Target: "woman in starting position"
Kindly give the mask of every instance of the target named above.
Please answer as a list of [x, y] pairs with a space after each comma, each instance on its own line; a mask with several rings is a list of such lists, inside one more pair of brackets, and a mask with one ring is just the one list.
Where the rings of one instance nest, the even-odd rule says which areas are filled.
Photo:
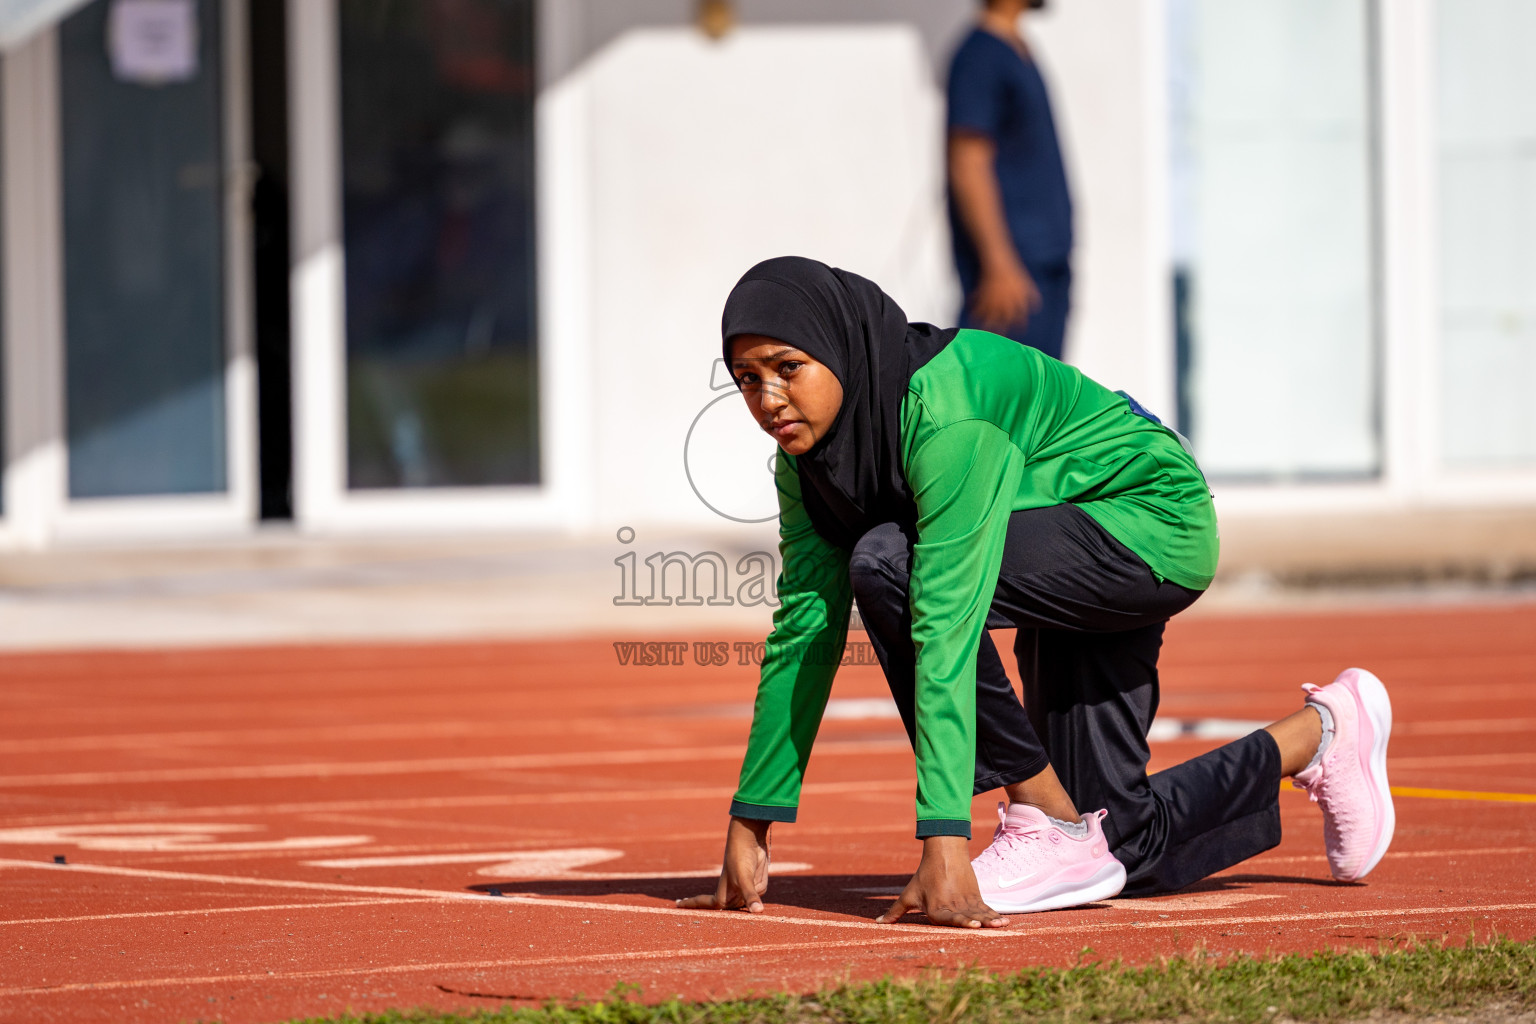
[[[871, 281], [808, 259], [783, 256], [749, 270], [727, 298], [722, 351], [752, 415], [781, 447], [776, 461], [782, 560], [779, 594], [717, 889], [679, 906], [763, 910], [772, 823], [795, 821], [802, 778], [825, 705], [855, 599], [916, 753], [916, 832], [923, 849], [917, 872], [879, 921], [922, 910], [933, 923], [970, 927], [1005, 925], [1004, 915], [1179, 889], [1279, 844], [1279, 781], [1287, 776], [1321, 805], [1330, 868], [1339, 880], [1360, 879], [1378, 863], [1393, 835], [1394, 815], [1384, 767], [1391, 705], [1378, 679], [1351, 668], [1327, 687], [1310, 686], [1302, 709], [1246, 737], [1149, 777], [1147, 733], [1158, 704], [1157, 658], [1166, 621], [1193, 603], [1213, 579], [1219, 542], [1210, 491], [1181, 438], [1124, 394], [1110, 391], [1061, 362], [994, 334], [908, 323], [902, 310]], [[1009, 799], [990, 847], [970, 861], [971, 796], [998, 787]], [[1019, 704], [987, 629], [1012, 627], [1025, 701]]]

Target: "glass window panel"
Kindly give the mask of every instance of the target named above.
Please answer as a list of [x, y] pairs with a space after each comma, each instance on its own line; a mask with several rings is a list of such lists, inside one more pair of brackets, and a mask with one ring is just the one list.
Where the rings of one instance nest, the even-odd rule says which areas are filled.
[[1530, 40], [1536, 32], [1536, 6], [1526, 0], [1443, 0], [1438, 5], [1438, 151], [1441, 313], [1440, 350], [1443, 456], [1449, 466], [1490, 467], [1536, 463], [1536, 409], [1529, 399], [1536, 382], [1536, 61], [1532, 61]]
[[226, 488], [222, 113], [219, 2], [196, 0], [193, 63], [159, 78], [114, 69], [109, 52], [110, 0], [98, 0], [61, 23], [59, 34], [63, 175], [67, 433], [69, 445], [69, 493], [73, 498], [215, 492]]
[[1214, 477], [1263, 479], [1370, 475], [1379, 468], [1371, 178], [1372, 147], [1367, 0], [1172, 0], [1170, 4], [1172, 156], [1172, 227], [1182, 427], [1191, 435], [1204, 468]]
[[352, 489], [525, 484], [538, 481], [533, 218], [533, 0], [339, 0], [346, 272], [348, 481]]

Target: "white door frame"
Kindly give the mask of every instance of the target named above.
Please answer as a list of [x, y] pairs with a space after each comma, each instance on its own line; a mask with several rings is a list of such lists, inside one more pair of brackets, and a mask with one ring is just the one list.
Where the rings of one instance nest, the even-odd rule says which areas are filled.
[[0, 341], [5, 361], [5, 449], [0, 466], [0, 483], [5, 488], [4, 517], [0, 519], [0, 546], [42, 547], [48, 541], [64, 491], [61, 260], [57, 213], [61, 199], [58, 173], [57, 50], [53, 30], [46, 30], [4, 55], [3, 100], [0, 128], [3, 132], [3, 212], [4, 323]]
[[[294, 516], [299, 529], [315, 533], [522, 529], [567, 530], [582, 528], [589, 514], [590, 432], [584, 412], [589, 389], [583, 369], [589, 343], [585, 331], [586, 268], [584, 163], [585, 125], [580, 85], [541, 87], [535, 108], [535, 197], [538, 328], [540, 483], [536, 485], [447, 488], [349, 490], [346, 485], [345, 372], [345, 282], [342, 214], [339, 34], [337, 0], [288, 0], [290, 146], [292, 155], [291, 303], [294, 428]], [[551, 46], [563, 43], [579, 17], [575, 4], [543, 0], [537, 6], [539, 63], [544, 64]]]
[[6, 513], [0, 543], [34, 547], [60, 542], [246, 533], [256, 512], [256, 445], [250, 209], [249, 111], [245, 0], [221, 0], [222, 92], [225, 177], [223, 190], [226, 462], [226, 491], [214, 494], [71, 499], [67, 494], [68, 460], [65, 402], [62, 167], [57, 29], [48, 28], [7, 56], [5, 63], [4, 157], [7, 390]]

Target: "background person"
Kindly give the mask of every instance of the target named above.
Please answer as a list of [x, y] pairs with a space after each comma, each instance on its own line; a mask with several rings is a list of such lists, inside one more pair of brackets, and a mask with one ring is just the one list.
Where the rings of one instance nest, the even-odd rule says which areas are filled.
[[976, 28], [964, 39], [952, 59], [947, 86], [947, 131], [948, 205], [954, 256], [964, 299], [959, 325], [990, 330], [1036, 348], [1058, 359], [1062, 356], [1071, 286], [1072, 206], [1047, 88], [1018, 25], [1025, 9], [1043, 7], [1043, 0], [987, 0]]

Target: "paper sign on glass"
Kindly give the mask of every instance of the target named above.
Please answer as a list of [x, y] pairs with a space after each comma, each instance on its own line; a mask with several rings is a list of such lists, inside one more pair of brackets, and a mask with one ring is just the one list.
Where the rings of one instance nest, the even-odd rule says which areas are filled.
[[107, 43], [113, 72], [119, 80], [146, 85], [158, 85], [191, 80], [198, 72], [198, 27], [195, 0], [114, 0], [109, 16]]

